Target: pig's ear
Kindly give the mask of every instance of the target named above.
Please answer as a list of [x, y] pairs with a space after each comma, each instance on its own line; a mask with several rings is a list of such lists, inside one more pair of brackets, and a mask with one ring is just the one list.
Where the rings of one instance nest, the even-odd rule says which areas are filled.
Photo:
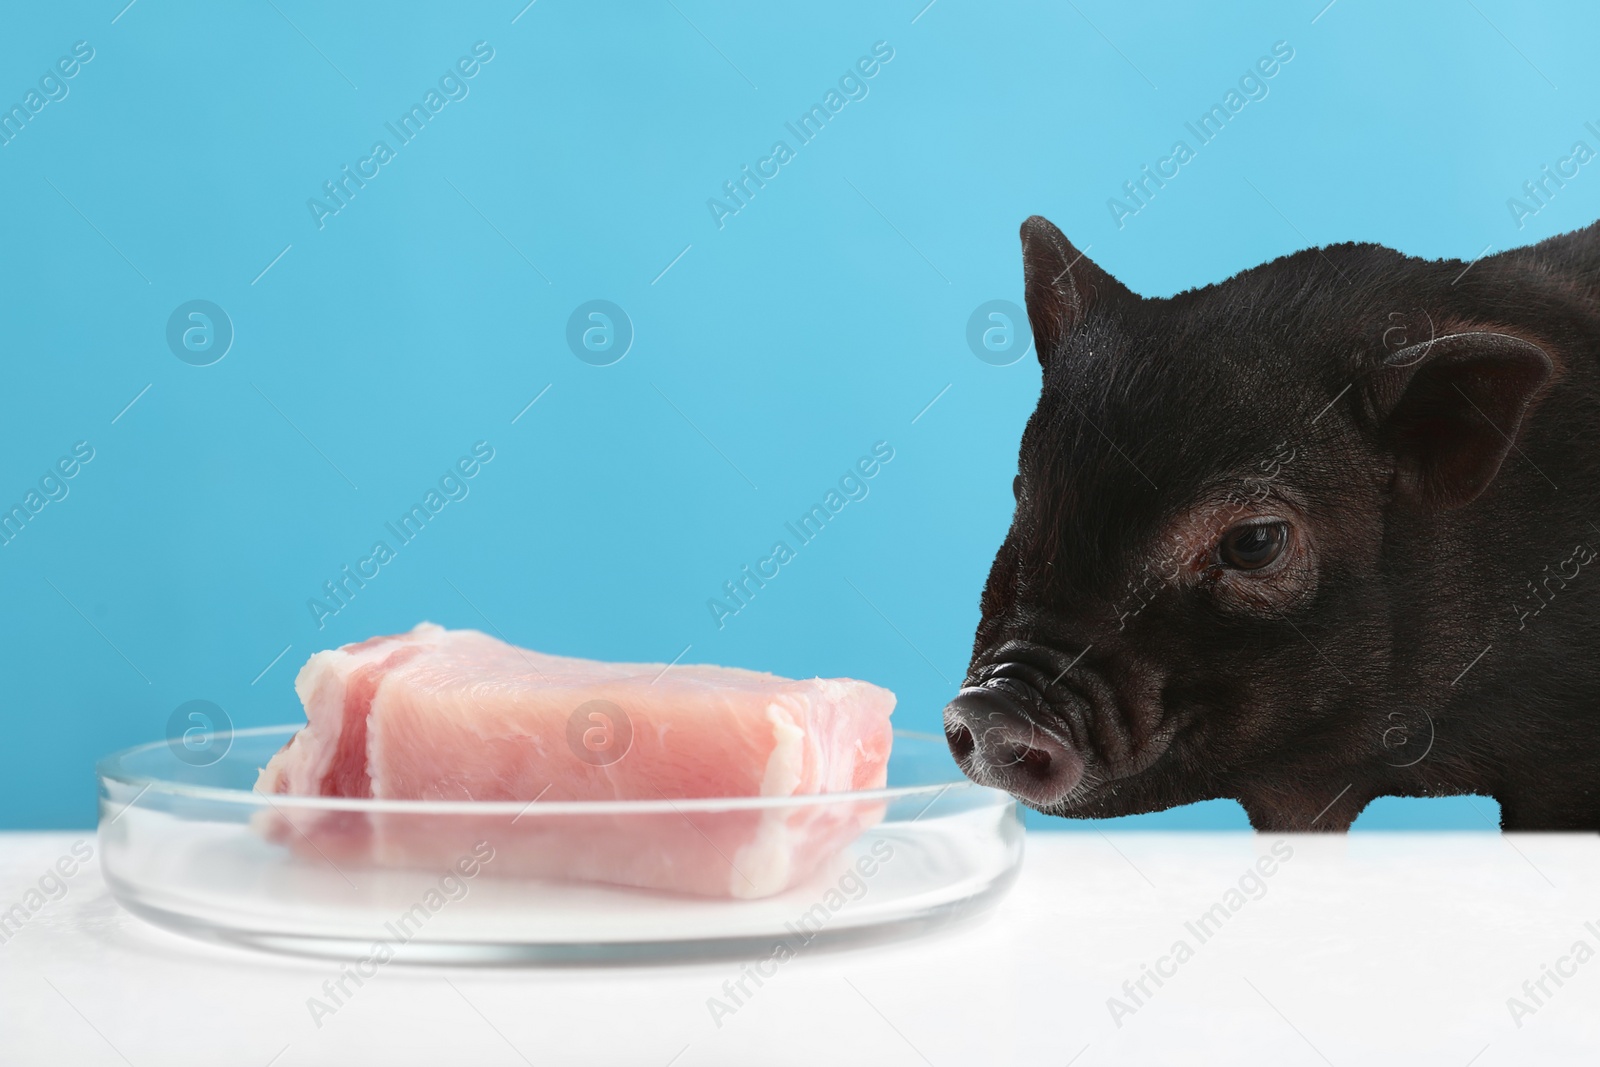
[[1469, 332], [1445, 336], [1396, 351], [1386, 358], [1375, 381], [1374, 398], [1395, 463], [1395, 493], [1425, 507], [1454, 508], [1469, 504], [1491, 483], [1517, 438], [1530, 403], [1552, 373], [1552, 361], [1543, 349], [1525, 340], [1499, 333]]
[[1021, 227], [1026, 305], [1038, 357], [1046, 366], [1071, 333], [1091, 310], [1115, 300], [1134, 297], [1131, 292], [1083, 256], [1052, 223], [1040, 216], [1027, 218]]

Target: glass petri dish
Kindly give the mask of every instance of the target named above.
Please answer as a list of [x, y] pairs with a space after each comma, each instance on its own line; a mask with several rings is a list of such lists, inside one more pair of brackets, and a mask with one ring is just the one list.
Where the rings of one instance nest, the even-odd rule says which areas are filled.
[[986, 912], [1010, 889], [1023, 859], [1023, 828], [1014, 799], [962, 777], [941, 737], [896, 731], [885, 789], [791, 797], [746, 797], [577, 802], [412, 801], [257, 794], [252, 789], [258, 770], [299, 728], [282, 725], [241, 731], [215, 741], [226, 753], [208, 766], [196, 766], [165, 741], [109, 755], [99, 763], [99, 835], [104, 879], [123, 906], [151, 922], [196, 937], [282, 951], [344, 959], [443, 963], [616, 962], [794, 954], [811, 947], [907, 936]]

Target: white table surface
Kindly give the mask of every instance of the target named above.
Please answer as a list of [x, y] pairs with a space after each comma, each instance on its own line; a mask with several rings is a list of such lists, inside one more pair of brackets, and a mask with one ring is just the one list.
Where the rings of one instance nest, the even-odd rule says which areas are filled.
[[[684, 966], [479, 969], [388, 965], [319, 1028], [306, 1005], [337, 964], [210, 946], [154, 927], [125, 913], [105, 889], [93, 860], [0, 948], [0, 1064], [181, 1065], [637, 1064], [645, 1067], [778, 1064], [985, 1065], [1222, 1064], [1287, 1065], [1442, 1064], [1451, 1067], [1600, 1062], [1600, 957], [1559, 964], [1570, 976], [1536, 1007], [1521, 989], [1584, 942], [1600, 954], [1600, 837], [1588, 836], [1407, 835], [1383, 833], [1336, 837], [1071, 832], [1029, 835], [1022, 879], [994, 913], [977, 924], [891, 945], [806, 954], [786, 963], [733, 1015], [715, 1023], [706, 1004], [740, 968], [729, 961]], [[0, 911], [18, 901], [76, 840], [95, 846], [93, 834], [0, 834]], [[1280, 840], [1294, 854], [1202, 944], [1184, 927], [1223, 897]], [[1132, 1013], [1114, 1021], [1107, 1001], [1183, 939], [1194, 950]], [[1513, 1020], [1510, 997], [1522, 997], [1535, 1011]]]

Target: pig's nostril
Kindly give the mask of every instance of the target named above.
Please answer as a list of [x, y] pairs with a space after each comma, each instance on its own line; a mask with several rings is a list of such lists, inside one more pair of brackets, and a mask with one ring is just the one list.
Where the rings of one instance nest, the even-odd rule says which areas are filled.
[[966, 765], [975, 751], [976, 743], [970, 730], [962, 722], [951, 720], [946, 722], [945, 731], [947, 742], [952, 754], [959, 764]]
[[1048, 749], [1018, 738], [996, 746], [989, 756], [997, 761], [998, 766], [1013, 770], [1031, 779], [1040, 780], [1050, 777], [1052, 771], [1053, 757]]
[[1030, 747], [1025, 750], [1020, 761], [1025, 772], [1035, 779], [1041, 779], [1050, 777], [1052, 761], [1050, 753], [1041, 748]]

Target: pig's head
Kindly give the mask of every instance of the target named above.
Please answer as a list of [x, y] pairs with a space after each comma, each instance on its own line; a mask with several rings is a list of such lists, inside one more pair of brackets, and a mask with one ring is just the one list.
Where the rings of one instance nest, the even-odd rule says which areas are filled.
[[[969, 675], [944, 714], [949, 745], [966, 773], [1048, 814], [1116, 816], [1218, 797], [1239, 798], [1258, 826], [1309, 828], [1346, 775], [1379, 779], [1421, 747], [1396, 752], [1394, 707], [1427, 705], [1421, 682], [1440, 692], [1473, 651], [1471, 626], [1415, 633], [1408, 582], [1429, 581], [1443, 544], [1490, 485], [1554, 368], [1540, 345], [1445, 310], [1453, 268], [1413, 260], [1373, 245], [1308, 251], [1171, 299], [1141, 299], [1086, 259], [1046, 220], [1035, 217], [1022, 226], [1027, 309], [1043, 374], [1041, 399], [1022, 437], [1013, 522], [989, 573]], [[1387, 300], [1384, 282], [1399, 270], [1411, 291]]]

